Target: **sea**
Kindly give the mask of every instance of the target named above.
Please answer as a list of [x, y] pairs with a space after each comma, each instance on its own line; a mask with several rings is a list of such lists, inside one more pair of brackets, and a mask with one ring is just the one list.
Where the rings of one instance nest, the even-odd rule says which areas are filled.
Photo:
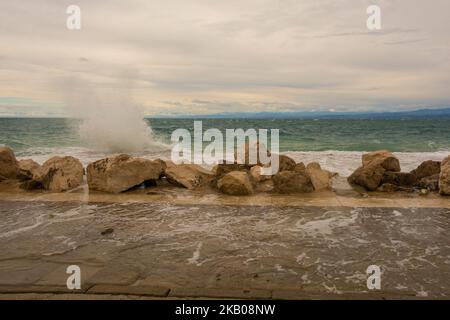
[[[123, 152], [152, 159], [157, 158], [169, 159], [171, 155], [171, 133], [177, 129], [186, 129], [193, 133], [194, 121], [202, 121], [203, 130], [216, 127], [225, 135], [226, 129], [279, 129], [280, 152], [305, 163], [316, 161], [324, 168], [347, 176], [361, 164], [361, 155], [365, 152], [383, 149], [391, 150], [400, 160], [403, 171], [412, 170], [424, 160], [441, 160], [450, 154], [450, 118], [420, 119], [143, 119], [141, 124], [98, 123], [79, 119], [55, 118], [0, 118], [0, 145], [12, 147], [18, 159], [32, 159], [41, 164], [51, 157], [57, 155], [61, 156], [70, 155], [79, 159], [84, 165], [112, 154]], [[138, 136], [135, 132], [126, 128], [145, 127], [145, 132]], [[109, 137], [110, 141], [105, 141], [105, 137]], [[145, 141], [137, 141], [143, 137]]]

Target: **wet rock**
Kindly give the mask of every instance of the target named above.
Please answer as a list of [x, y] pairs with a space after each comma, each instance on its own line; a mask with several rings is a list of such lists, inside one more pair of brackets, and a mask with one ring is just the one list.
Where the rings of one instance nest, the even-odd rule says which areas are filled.
[[0, 175], [1, 179], [5, 180], [6, 179], [15, 179], [18, 175], [20, 171], [19, 164], [16, 158], [12, 149], [8, 147], [0, 147]]
[[417, 187], [424, 189], [430, 190], [431, 191], [435, 191], [435, 192], [439, 191], [439, 174], [435, 174], [435, 175], [425, 177], [419, 180], [418, 184], [417, 182]]
[[218, 182], [217, 185], [218, 189], [223, 193], [231, 195], [248, 195], [253, 193], [253, 188], [248, 175], [247, 172], [241, 171], [232, 171], [223, 176]]
[[390, 152], [386, 150], [382, 150], [380, 151], [376, 151], [368, 153], [362, 155], [362, 161], [363, 167], [370, 166], [368, 165], [378, 164], [382, 166], [386, 171], [400, 172], [400, 164], [398, 159]]
[[419, 180], [425, 177], [427, 177], [435, 175], [440, 173], [441, 162], [429, 160], [422, 163], [415, 169], [410, 172], [412, 174], [416, 176], [417, 180]]
[[294, 171], [297, 172], [304, 172], [306, 171], [306, 167], [304, 163], [302, 162], [298, 163], [297, 163], [294, 168]]
[[[348, 182], [353, 185], [359, 185], [370, 191], [375, 191], [382, 183], [385, 172], [400, 172], [400, 165], [398, 159], [393, 156], [389, 151], [383, 150], [369, 153], [363, 154], [362, 159], [363, 166], [355, 170], [348, 178]], [[392, 183], [392, 181], [386, 181], [386, 183]]]
[[31, 159], [27, 159], [25, 160], [19, 160], [18, 165], [19, 163], [19, 173], [18, 178], [21, 180], [26, 180], [33, 179], [33, 177], [37, 176], [39, 172], [40, 165], [36, 162]]
[[393, 184], [399, 186], [408, 186], [408, 187], [412, 186], [417, 182], [416, 177], [415, 175], [411, 173], [397, 172], [385, 171], [382, 178], [382, 183], [388, 183]]
[[441, 195], [450, 195], [450, 156], [448, 156], [442, 161], [441, 166], [441, 170], [439, 178], [439, 191]]
[[282, 171], [277, 173], [277, 174], [273, 176], [274, 187], [274, 191], [278, 193], [305, 193], [312, 192], [314, 189], [310, 178], [306, 173], [291, 171]]
[[314, 190], [318, 191], [322, 190], [329, 189], [331, 188], [331, 184], [330, 175], [328, 171], [322, 170], [319, 163], [315, 162], [311, 163], [309, 163], [306, 168], [306, 172], [310, 179], [314, 188]]
[[219, 164], [214, 167], [213, 170], [216, 180], [220, 179], [225, 175], [231, 172], [235, 171], [239, 171], [248, 172], [252, 168], [248, 165], [242, 164], [229, 164], [225, 163], [223, 164]]
[[189, 189], [194, 189], [200, 186], [208, 184], [212, 180], [213, 176], [212, 172], [194, 164], [181, 164], [179, 165], [171, 166], [166, 169], [165, 174], [168, 181], [173, 184]]
[[43, 188], [47, 190], [58, 192], [66, 191], [72, 189], [81, 185], [83, 181], [83, 176], [84, 172], [83, 167], [80, 161], [74, 157], [68, 156], [62, 157], [56, 156], [49, 159], [41, 166], [36, 174], [33, 178], [36, 182], [42, 184]]
[[279, 172], [286, 171], [294, 171], [296, 166], [296, 161], [291, 158], [285, 155], [279, 155]]
[[87, 179], [90, 190], [94, 190], [112, 193], [119, 193], [128, 190], [149, 180], [158, 180], [163, 172], [163, 165], [161, 161], [153, 161], [141, 158], [134, 157], [124, 154], [119, 155], [99, 160], [89, 164], [87, 168]]
[[378, 163], [371, 164], [358, 168], [352, 175], [348, 177], [348, 182], [351, 184], [355, 184], [361, 186], [370, 191], [375, 191], [380, 185], [382, 181], [383, 176], [386, 170]]

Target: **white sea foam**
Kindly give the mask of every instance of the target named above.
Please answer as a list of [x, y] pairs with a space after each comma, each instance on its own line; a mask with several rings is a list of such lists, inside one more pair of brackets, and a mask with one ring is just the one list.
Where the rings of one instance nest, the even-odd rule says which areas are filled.
[[[319, 162], [323, 168], [334, 172], [338, 172], [341, 176], [348, 176], [357, 168], [361, 165], [361, 157], [364, 152], [352, 151], [334, 151], [322, 151], [318, 152], [314, 151], [306, 152], [291, 151], [282, 153], [291, 157], [298, 162], [310, 163], [311, 162]], [[75, 147], [67, 147], [63, 148], [30, 148], [26, 153], [21, 155], [19, 159], [31, 158], [41, 164], [51, 157], [57, 155], [70, 155], [79, 159], [85, 166], [89, 163], [111, 155], [112, 153], [95, 151], [87, 148]], [[409, 153], [403, 152], [394, 153], [400, 161], [402, 170], [407, 172], [414, 169], [422, 162], [428, 160], [433, 160], [440, 161], [450, 154], [450, 151], [439, 151], [437, 152], [413, 152]], [[149, 148], [143, 151], [129, 153], [132, 155], [142, 157], [149, 159], [170, 159], [170, 149]]]

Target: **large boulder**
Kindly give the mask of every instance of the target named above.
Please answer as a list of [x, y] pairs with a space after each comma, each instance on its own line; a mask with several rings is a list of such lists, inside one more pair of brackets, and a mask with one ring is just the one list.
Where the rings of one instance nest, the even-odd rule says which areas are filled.
[[385, 171], [382, 178], [382, 183], [387, 183], [392, 184], [398, 186], [412, 187], [417, 181], [416, 175], [409, 173], [399, 172]]
[[294, 171], [296, 167], [296, 161], [291, 158], [285, 155], [279, 155], [279, 172], [286, 171]]
[[18, 161], [19, 167], [19, 174], [18, 176], [20, 180], [28, 180], [32, 179], [38, 175], [39, 173], [40, 165], [36, 162], [31, 159], [28, 159], [24, 160], [20, 160]]
[[213, 177], [213, 173], [210, 171], [205, 169], [200, 166], [193, 164], [181, 164], [179, 165], [169, 165], [165, 170], [165, 175], [168, 181], [173, 184], [189, 189], [194, 189], [200, 186], [205, 185], [211, 181]]
[[[328, 189], [332, 188], [331, 187], [331, 177], [329, 172], [321, 169], [320, 164], [316, 162], [311, 162], [313, 163], [309, 163], [306, 167], [306, 172], [309, 177], [311, 180], [313, 186], [316, 191]], [[296, 169], [297, 171], [297, 166]]]
[[61, 192], [75, 188], [81, 185], [83, 181], [83, 176], [84, 172], [83, 167], [80, 161], [74, 157], [68, 156], [62, 157], [56, 156], [47, 160], [39, 169], [37, 174], [33, 177], [33, 181], [41, 184], [44, 189], [57, 192]]
[[440, 173], [441, 166], [441, 162], [429, 160], [422, 163], [415, 169], [410, 172], [411, 174], [415, 175], [417, 180], [419, 180], [425, 177], [427, 177], [435, 175]]
[[163, 162], [156, 160], [154, 161], [146, 159], [134, 157], [124, 154], [119, 155], [99, 160], [89, 164], [87, 168], [87, 180], [90, 190], [94, 190], [112, 193], [119, 193], [130, 189], [147, 181], [159, 179], [164, 170]]
[[377, 163], [373, 163], [375, 164], [371, 164], [364, 166], [360, 167], [352, 173], [352, 175], [348, 177], [348, 182], [351, 184], [355, 184], [361, 186], [370, 191], [375, 191], [380, 185], [382, 181], [383, 176], [386, 170], [382, 166]]
[[372, 164], [378, 164], [382, 166], [386, 171], [400, 172], [400, 164], [398, 159], [390, 152], [386, 150], [379, 150], [381, 151], [376, 151], [368, 153], [362, 155], [362, 160], [363, 168]]
[[216, 179], [218, 180], [222, 178], [225, 175], [231, 172], [235, 171], [239, 171], [248, 172], [252, 168], [248, 165], [244, 164], [231, 164], [225, 163], [223, 164], [217, 164], [213, 169], [213, 175], [214, 173]]
[[248, 195], [253, 193], [253, 188], [248, 175], [246, 171], [232, 171], [223, 176], [218, 182], [217, 185], [218, 189], [223, 193], [231, 195]]
[[[385, 172], [400, 172], [400, 165], [399, 160], [392, 155], [389, 151], [382, 150], [363, 154], [362, 157], [362, 166], [355, 170], [348, 178], [348, 182], [353, 185], [359, 185], [370, 191], [375, 191], [382, 183]], [[390, 181], [385, 183], [391, 184]]]
[[314, 188], [310, 178], [305, 172], [286, 171], [282, 171], [274, 175], [272, 179], [274, 183], [274, 191], [278, 193], [302, 193], [313, 192]]
[[0, 147], [0, 179], [15, 179], [18, 175], [20, 171], [19, 164], [16, 158], [12, 149], [8, 147]]
[[441, 166], [441, 170], [439, 178], [439, 191], [441, 195], [450, 195], [450, 156], [448, 156], [442, 161]]

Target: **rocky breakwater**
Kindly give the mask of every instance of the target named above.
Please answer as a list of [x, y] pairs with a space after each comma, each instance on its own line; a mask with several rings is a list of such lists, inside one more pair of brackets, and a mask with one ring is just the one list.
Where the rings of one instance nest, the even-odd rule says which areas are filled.
[[377, 191], [386, 192], [405, 191], [410, 192], [419, 191], [423, 194], [430, 192], [439, 192], [445, 195], [445, 188], [449, 185], [448, 180], [443, 179], [442, 186], [440, 183], [441, 177], [446, 175], [441, 173], [446, 164], [445, 160], [442, 162], [429, 160], [422, 163], [415, 169], [409, 172], [401, 172], [400, 162], [391, 152], [384, 150], [363, 154], [362, 159], [362, 166], [356, 169], [351, 176], [348, 177], [348, 181], [351, 185], [362, 187], [368, 191]]
[[214, 182], [220, 192], [232, 195], [247, 195], [260, 192], [267, 192], [284, 194], [301, 193], [306, 193], [328, 189], [331, 187], [331, 179], [334, 174], [322, 169], [318, 163], [311, 163], [306, 166], [302, 163], [297, 163], [292, 159], [285, 155], [279, 155], [279, 171], [272, 175], [263, 174], [263, 166], [259, 165], [252, 165], [248, 163], [240, 164], [236, 163], [232, 164], [218, 164], [213, 170], [215, 177]]
[[24, 189], [28, 190], [39, 189], [43, 189], [56, 192], [66, 191], [80, 186], [83, 182], [84, 171], [81, 162], [73, 157], [69, 156], [63, 157], [53, 157], [49, 159], [41, 166], [30, 159], [17, 161], [13, 151], [7, 147], [0, 147], [0, 180], [16, 180], [20, 181], [20, 186]]
[[[207, 193], [216, 192], [236, 196], [243, 196], [258, 193], [286, 194], [307, 193], [324, 190], [332, 190], [332, 178], [336, 174], [323, 169], [316, 161], [308, 164], [297, 162], [285, 155], [279, 155], [279, 169], [276, 173], [267, 175], [262, 164], [249, 164], [245, 153], [245, 163], [222, 163], [209, 170], [194, 164], [176, 164], [171, 161], [145, 159], [124, 154], [115, 155], [90, 163], [85, 171], [80, 161], [70, 156], [49, 158], [42, 166], [30, 159], [17, 161], [12, 149], [0, 146], [0, 181], [7, 189], [12, 185], [19, 185], [22, 189], [31, 190], [39, 189], [54, 192], [64, 192], [81, 186], [84, 182], [84, 174], [86, 173], [89, 190], [111, 193], [125, 192], [140, 186], [145, 188], [150, 187], [160, 190], [166, 186], [179, 187]], [[362, 154], [362, 164], [347, 180], [353, 186], [369, 191], [393, 192], [402, 191], [412, 192], [417, 191], [423, 194], [438, 192], [443, 196], [450, 195], [450, 156], [442, 161], [426, 161], [410, 172], [402, 172], [399, 160], [389, 151], [384, 150]]]

